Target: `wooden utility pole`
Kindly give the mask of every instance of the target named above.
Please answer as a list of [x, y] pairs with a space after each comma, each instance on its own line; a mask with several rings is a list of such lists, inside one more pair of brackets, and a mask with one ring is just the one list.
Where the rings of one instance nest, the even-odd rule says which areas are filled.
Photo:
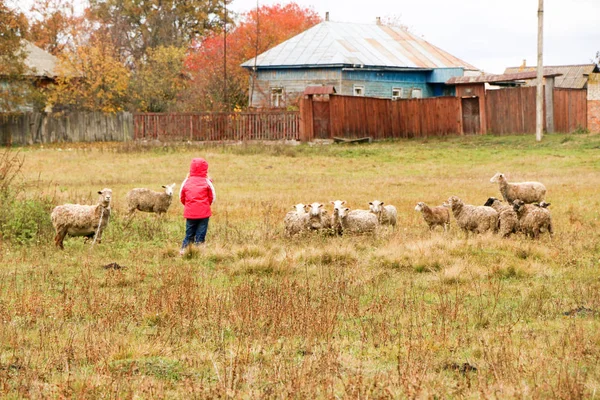
[[537, 58], [537, 80], [536, 103], [536, 141], [541, 141], [543, 132], [543, 55], [543, 0], [539, 0], [538, 13], [538, 35]]
[[223, 42], [224, 46], [223, 51], [223, 66], [224, 70], [223, 75], [223, 105], [224, 111], [229, 111], [228, 107], [227, 84], [227, 0], [224, 0], [224, 31]]

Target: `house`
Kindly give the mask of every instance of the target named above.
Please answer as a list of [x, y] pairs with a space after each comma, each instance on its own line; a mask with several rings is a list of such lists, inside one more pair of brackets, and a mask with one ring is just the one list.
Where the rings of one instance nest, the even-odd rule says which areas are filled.
[[288, 40], [242, 64], [250, 73], [249, 103], [251, 107], [280, 108], [294, 105], [307, 86], [333, 86], [337, 94], [395, 99], [454, 95], [453, 87], [444, 84], [449, 78], [479, 73], [478, 69], [402, 28], [382, 25], [379, 21], [375, 24], [346, 23], [329, 21], [327, 16], [325, 21]]
[[[555, 78], [555, 88], [572, 89], [587, 89], [588, 79], [591, 74], [599, 72], [598, 66], [592, 63], [592, 64], [573, 65], [553, 66], [544, 66], [544, 74], [561, 74]], [[535, 66], [526, 66], [525, 61], [521, 67], [509, 67], [505, 69], [504, 74], [512, 74], [524, 72], [535, 72], [538, 68]], [[536, 80], [529, 80], [524, 83], [525, 86], [536, 86]]]
[[[0, 76], [0, 84], [5, 88], [27, 92], [31, 92], [33, 88], [42, 88], [54, 82], [56, 78], [55, 70], [58, 60], [55, 56], [41, 49], [30, 42], [25, 41], [24, 47], [24, 51], [26, 55], [24, 62], [26, 66], [26, 70], [21, 79], [16, 85], [14, 81], [7, 80], [6, 77]], [[18, 111], [23, 112], [32, 111], [34, 107], [33, 102], [28, 93], [20, 93], [26, 97], [26, 102], [18, 107]], [[29, 82], [29, 84], [23, 85], [22, 82]]]

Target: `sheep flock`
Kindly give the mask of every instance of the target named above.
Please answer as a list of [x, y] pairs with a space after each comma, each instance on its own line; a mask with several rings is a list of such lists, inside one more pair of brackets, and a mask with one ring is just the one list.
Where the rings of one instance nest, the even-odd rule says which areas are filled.
[[[427, 227], [432, 231], [438, 226], [445, 232], [449, 230], [452, 215], [456, 224], [466, 235], [490, 233], [497, 234], [505, 238], [518, 233], [537, 239], [543, 233], [554, 234], [551, 213], [545, 200], [546, 188], [541, 182], [509, 183], [503, 173], [496, 173], [489, 182], [498, 183], [503, 200], [490, 196], [483, 205], [469, 204], [459, 197], [452, 195], [440, 205], [429, 206], [424, 202], [418, 202], [413, 210], [420, 212]], [[396, 229], [398, 212], [396, 207], [379, 200], [369, 201], [365, 209], [349, 208], [344, 200], [333, 200], [328, 202], [332, 207], [330, 212], [322, 202], [300, 203], [293, 205], [283, 218], [284, 232], [287, 237], [322, 232], [337, 236], [362, 234], [375, 235], [383, 229]], [[67, 204], [56, 206], [51, 213], [51, 220], [56, 233], [54, 240], [57, 247], [63, 249], [63, 242], [66, 236], [81, 236], [99, 243], [110, 219], [111, 213], [112, 190], [106, 187], [98, 192], [100, 198], [96, 205]], [[136, 188], [129, 191], [126, 197], [126, 215], [130, 221], [136, 211], [154, 213], [160, 216], [167, 212], [172, 202], [174, 183], [161, 186], [165, 191], [159, 192], [144, 188]]]

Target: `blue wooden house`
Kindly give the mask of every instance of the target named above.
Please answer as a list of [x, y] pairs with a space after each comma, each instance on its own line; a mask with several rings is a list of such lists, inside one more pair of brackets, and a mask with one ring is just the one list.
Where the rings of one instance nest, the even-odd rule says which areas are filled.
[[383, 25], [334, 22], [327, 20], [315, 26], [242, 64], [250, 73], [249, 103], [252, 108], [281, 108], [294, 105], [308, 86], [333, 86], [338, 94], [396, 99], [405, 98], [419, 98], [448, 95], [454, 95], [454, 88], [445, 84], [451, 77], [478, 74], [478, 69], [402, 28]]

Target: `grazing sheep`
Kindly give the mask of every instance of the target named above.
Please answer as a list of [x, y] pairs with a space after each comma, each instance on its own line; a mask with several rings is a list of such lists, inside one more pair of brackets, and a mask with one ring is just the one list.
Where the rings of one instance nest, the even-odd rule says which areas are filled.
[[306, 211], [307, 206], [303, 204], [299, 203], [294, 206], [294, 210], [287, 213], [284, 219], [285, 232], [290, 237], [301, 233], [307, 229], [309, 220], [309, 215]]
[[500, 191], [505, 201], [509, 204], [513, 204], [514, 200], [519, 199], [526, 203], [534, 203], [543, 201], [546, 193], [546, 188], [541, 182], [531, 182], [509, 183], [506, 179], [503, 173], [496, 173], [490, 180], [491, 183], [498, 182]]
[[97, 193], [101, 196], [98, 204], [93, 205], [66, 204], [55, 207], [51, 214], [51, 220], [56, 232], [55, 241], [55, 245], [64, 250], [63, 241], [66, 235], [75, 236], [84, 236], [87, 238], [95, 238], [99, 243], [101, 242], [102, 234], [108, 223], [111, 212], [110, 205], [112, 194], [112, 189], [105, 188]]
[[333, 216], [333, 229], [339, 236], [345, 232], [354, 233], [374, 233], [379, 224], [376, 215], [366, 210], [351, 210], [348, 208], [341, 208], [337, 209], [334, 209]]
[[378, 219], [379, 225], [390, 225], [395, 227], [397, 222], [397, 211], [395, 206], [391, 205], [385, 205], [384, 207], [384, 202], [376, 200], [369, 203], [370, 212], [376, 215]]
[[442, 226], [445, 232], [447, 231], [450, 221], [450, 212], [448, 208], [444, 206], [440, 206], [430, 207], [422, 201], [416, 204], [415, 210], [421, 212], [425, 221], [428, 225], [430, 230], [432, 230], [437, 226]]
[[173, 189], [176, 184], [172, 183], [173, 184], [161, 186], [166, 190], [163, 192], [158, 192], [144, 188], [135, 188], [129, 191], [126, 197], [127, 201], [128, 217], [131, 217], [136, 210], [147, 212], [155, 213], [159, 215], [166, 213], [171, 204], [173, 195]]
[[498, 215], [497, 211], [490, 207], [469, 205], [464, 204], [462, 200], [455, 196], [451, 196], [444, 205], [450, 207], [459, 227], [468, 235], [468, 232], [480, 233], [484, 233], [489, 231], [496, 232], [498, 228]]
[[308, 205], [309, 223], [309, 229], [313, 230], [330, 229], [332, 225], [331, 217], [330, 219], [327, 211], [323, 208], [323, 204], [316, 202]]
[[499, 215], [498, 219], [498, 223], [499, 233], [502, 237], [508, 237], [519, 230], [519, 220], [517, 215], [512, 206], [504, 204], [501, 200], [490, 196], [484, 205], [491, 207], [497, 211]]
[[[539, 238], [540, 233], [547, 232], [551, 235], [553, 234], [553, 229], [550, 211], [546, 207], [529, 204], [525, 204], [525, 202], [521, 200], [515, 200], [513, 203], [513, 208], [519, 219], [519, 227], [521, 232], [535, 239]], [[548, 205], [550, 203], [544, 203]]]

